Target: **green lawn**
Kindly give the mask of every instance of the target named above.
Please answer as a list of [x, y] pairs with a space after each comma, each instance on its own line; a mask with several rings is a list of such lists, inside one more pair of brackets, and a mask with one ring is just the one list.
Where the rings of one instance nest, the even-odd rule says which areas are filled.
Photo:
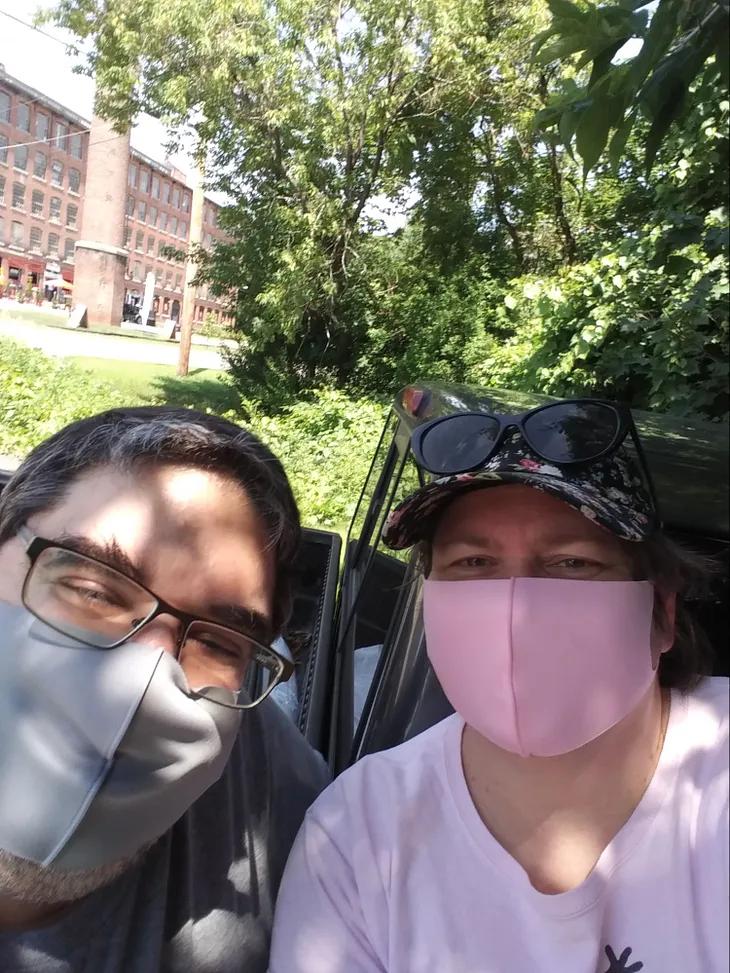
[[140, 362], [116, 361], [108, 359], [81, 357], [74, 357], [69, 360], [90, 371], [97, 377], [114, 385], [126, 394], [134, 397], [140, 405], [162, 403], [203, 409], [209, 408], [218, 413], [237, 408], [239, 402], [238, 396], [223, 373], [215, 370], [192, 369], [186, 378], [177, 378], [175, 366]]
[[[40, 326], [56, 328], [67, 330], [66, 317], [37, 307], [27, 307], [23, 305], [18, 305], [11, 310], [7, 309], [0, 310], [0, 320], [13, 320]], [[116, 337], [139, 341], [158, 342], [172, 340], [153, 333], [144, 333], [132, 331], [128, 331], [113, 327], [95, 327], [93, 328], [84, 328], [84, 332], [111, 335]]]

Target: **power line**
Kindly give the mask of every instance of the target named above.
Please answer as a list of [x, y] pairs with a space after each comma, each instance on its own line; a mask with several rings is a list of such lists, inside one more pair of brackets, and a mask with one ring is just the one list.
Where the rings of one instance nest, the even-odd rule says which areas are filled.
[[63, 46], [68, 50], [73, 48], [74, 46], [54, 36], [40, 28], [17, 17], [4, 10], [0, 9], [0, 14], [30, 29]]
[[[55, 137], [20, 143], [11, 144], [1, 147], [6, 151], [20, 147], [29, 147], [40, 144], [46, 145], [50, 145], [52, 141], [58, 142], [64, 139], [68, 140], [75, 135], [86, 134], [92, 130], [90, 128], [69, 133], [59, 138]], [[114, 140], [111, 138], [102, 141], [109, 141]], [[61, 148], [58, 144], [54, 147]], [[92, 144], [101, 144], [99, 143], [89, 143]]]

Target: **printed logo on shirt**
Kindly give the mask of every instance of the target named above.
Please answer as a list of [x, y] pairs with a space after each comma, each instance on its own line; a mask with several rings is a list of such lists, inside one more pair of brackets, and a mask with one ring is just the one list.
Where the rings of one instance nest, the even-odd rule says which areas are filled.
[[609, 962], [609, 966], [605, 973], [638, 973], [643, 969], [644, 963], [639, 961], [634, 962], [629, 965], [630, 958], [632, 953], [632, 948], [628, 947], [617, 957], [611, 946], [605, 946], [605, 952]]

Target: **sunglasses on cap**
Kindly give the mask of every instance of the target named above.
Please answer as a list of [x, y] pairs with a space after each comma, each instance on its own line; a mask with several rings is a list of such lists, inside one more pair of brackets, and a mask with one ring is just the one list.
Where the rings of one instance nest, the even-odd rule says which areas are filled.
[[416, 460], [421, 467], [438, 478], [475, 471], [487, 463], [499, 450], [510, 429], [516, 429], [533, 452], [546, 462], [560, 466], [587, 464], [609, 457], [620, 447], [628, 435], [632, 439], [653, 505], [657, 508], [656, 497], [641, 443], [630, 411], [627, 407], [594, 399], [576, 399], [552, 403], [515, 415], [469, 412], [452, 414], [434, 419], [418, 427], [412, 434], [411, 445]]

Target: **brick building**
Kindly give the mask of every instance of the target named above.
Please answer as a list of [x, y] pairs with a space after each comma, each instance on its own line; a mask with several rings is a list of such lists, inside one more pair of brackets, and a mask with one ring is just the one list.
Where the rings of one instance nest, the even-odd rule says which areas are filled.
[[[90, 267], [85, 273], [95, 273], [94, 265], [76, 259], [76, 243], [82, 239], [83, 208], [114, 184], [104, 173], [88, 171], [91, 123], [43, 94], [6, 74], [0, 65], [0, 278], [7, 293], [23, 292], [29, 285], [43, 291], [46, 281], [60, 277], [73, 284], [80, 267]], [[142, 298], [147, 272], [155, 274], [154, 308], [158, 321], [180, 317], [187, 262], [182, 252], [189, 246], [193, 191], [181, 171], [153, 160], [132, 149], [124, 149], [128, 156], [123, 245], [128, 254], [124, 282], [124, 298]], [[208, 313], [218, 322], [226, 317], [222, 300], [213, 297], [205, 285], [195, 291], [194, 321], [201, 322]], [[204, 198], [201, 243], [207, 247], [225, 236], [218, 226], [218, 205]], [[119, 227], [112, 228], [114, 239], [100, 240], [97, 231], [95, 248], [120, 251]], [[93, 287], [93, 281], [84, 281], [83, 291]], [[99, 160], [105, 153], [97, 151], [90, 156]], [[177, 259], [166, 248], [174, 248], [180, 255]]]

